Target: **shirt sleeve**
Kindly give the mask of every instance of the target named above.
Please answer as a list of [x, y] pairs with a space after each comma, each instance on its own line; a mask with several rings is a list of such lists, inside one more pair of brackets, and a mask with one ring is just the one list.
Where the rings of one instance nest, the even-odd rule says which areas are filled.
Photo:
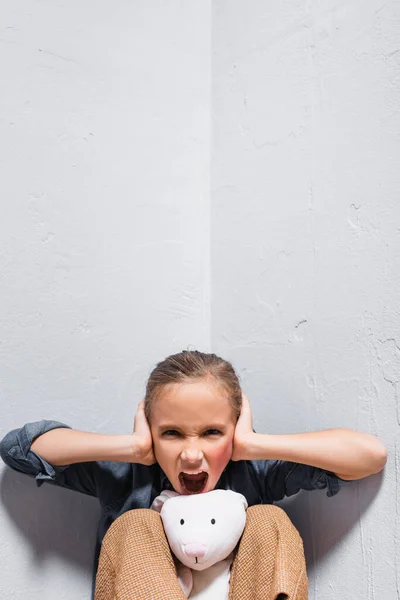
[[79, 463], [71, 465], [56, 466], [52, 465], [30, 449], [34, 440], [41, 435], [56, 428], [72, 428], [58, 421], [46, 420], [36, 422], [28, 423], [21, 428], [10, 431], [0, 442], [0, 455], [4, 463], [14, 470], [34, 477], [37, 485], [40, 486], [45, 482], [53, 484], [93, 496], [97, 496], [96, 481], [96, 474], [97, 462], [91, 462]]
[[264, 465], [258, 465], [258, 467], [263, 473], [264, 493], [267, 501], [272, 502], [279, 501], [285, 497], [295, 495], [301, 490], [326, 490], [326, 495], [329, 497], [336, 495], [344, 484], [348, 483], [337, 476], [333, 472], [309, 465], [277, 460], [275, 461], [262, 461]]

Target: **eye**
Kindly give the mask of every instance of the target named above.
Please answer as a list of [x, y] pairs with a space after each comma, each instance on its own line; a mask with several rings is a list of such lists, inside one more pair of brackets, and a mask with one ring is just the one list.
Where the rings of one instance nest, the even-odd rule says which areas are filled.
[[163, 432], [162, 436], [169, 437], [179, 436], [181, 434], [175, 430], [167, 430]]
[[181, 525], [185, 524], [184, 523], [184, 519], [181, 519], [180, 522]]
[[205, 432], [205, 435], [219, 435], [221, 432], [219, 430], [215, 429], [210, 429]]
[[211, 519], [211, 524], [215, 524], [215, 522], [216, 522], [214, 518]]

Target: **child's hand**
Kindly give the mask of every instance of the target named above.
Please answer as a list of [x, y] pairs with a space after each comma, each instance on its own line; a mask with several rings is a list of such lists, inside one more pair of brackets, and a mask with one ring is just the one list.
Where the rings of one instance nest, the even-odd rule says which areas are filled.
[[134, 440], [133, 457], [133, 462], [134, 462], [146, 465], [153, 465], [156, 461], [153, 451], [153, 444], [151, 432], [144, 411], [144, 401], [139, 403], [134, 420], [134, 427], [133, 436]]
[[250, 444], [255, 435], [253, 431], [251, 410], [249, 401], [246, 395], [242, 391], [242, 406], [241, 413], [237, 422], [234, 435], [232, 461], [249, 460], [250, 458]]

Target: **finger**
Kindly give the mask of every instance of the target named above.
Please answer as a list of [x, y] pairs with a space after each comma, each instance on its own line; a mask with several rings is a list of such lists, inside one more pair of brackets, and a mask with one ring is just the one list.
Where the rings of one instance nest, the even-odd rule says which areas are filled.
[[148, 429], [148, 425], [144, 410], [144, 401], [141, 401], [138, 406], [134, 419], [134, 430], [135, 432], [139, 432], [144, 430], [144, 428]]
[[248, 399], [246, 395], [242, 391], [242, 402], [241, 413], [245, 414], [249, 412], [250, 410], [250, 404]]
[[243, 425], [247, 427], [252, 427], [252, 417], [250, 405], [249, 401], [246, 395], [242, 391], [242, 404], [241, 413], [238, 422], [238, 424]]
[[244, 392], [242, 390], [242, 401], [243, 405], [247, 405], [249, 408], [250, 404], [248, 398]]

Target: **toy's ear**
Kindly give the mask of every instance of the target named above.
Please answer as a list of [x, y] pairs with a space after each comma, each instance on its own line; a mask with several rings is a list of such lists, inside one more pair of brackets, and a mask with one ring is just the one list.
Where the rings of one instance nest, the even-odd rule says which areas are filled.
[[246, 499], [242, 494], [238, 493], [237, 494], [240, 498], [240, 499], [242, 502], [244, 506], [245, 511], [248, 507], [248, 504]]
[[168, 500], [173, 497], [180, 496], [177, 492], [169, 490], [163, 490], [160, 495], [155, 498], [151, 506], [151, 508], [159, 513], [161, 513], [164, 503]]

